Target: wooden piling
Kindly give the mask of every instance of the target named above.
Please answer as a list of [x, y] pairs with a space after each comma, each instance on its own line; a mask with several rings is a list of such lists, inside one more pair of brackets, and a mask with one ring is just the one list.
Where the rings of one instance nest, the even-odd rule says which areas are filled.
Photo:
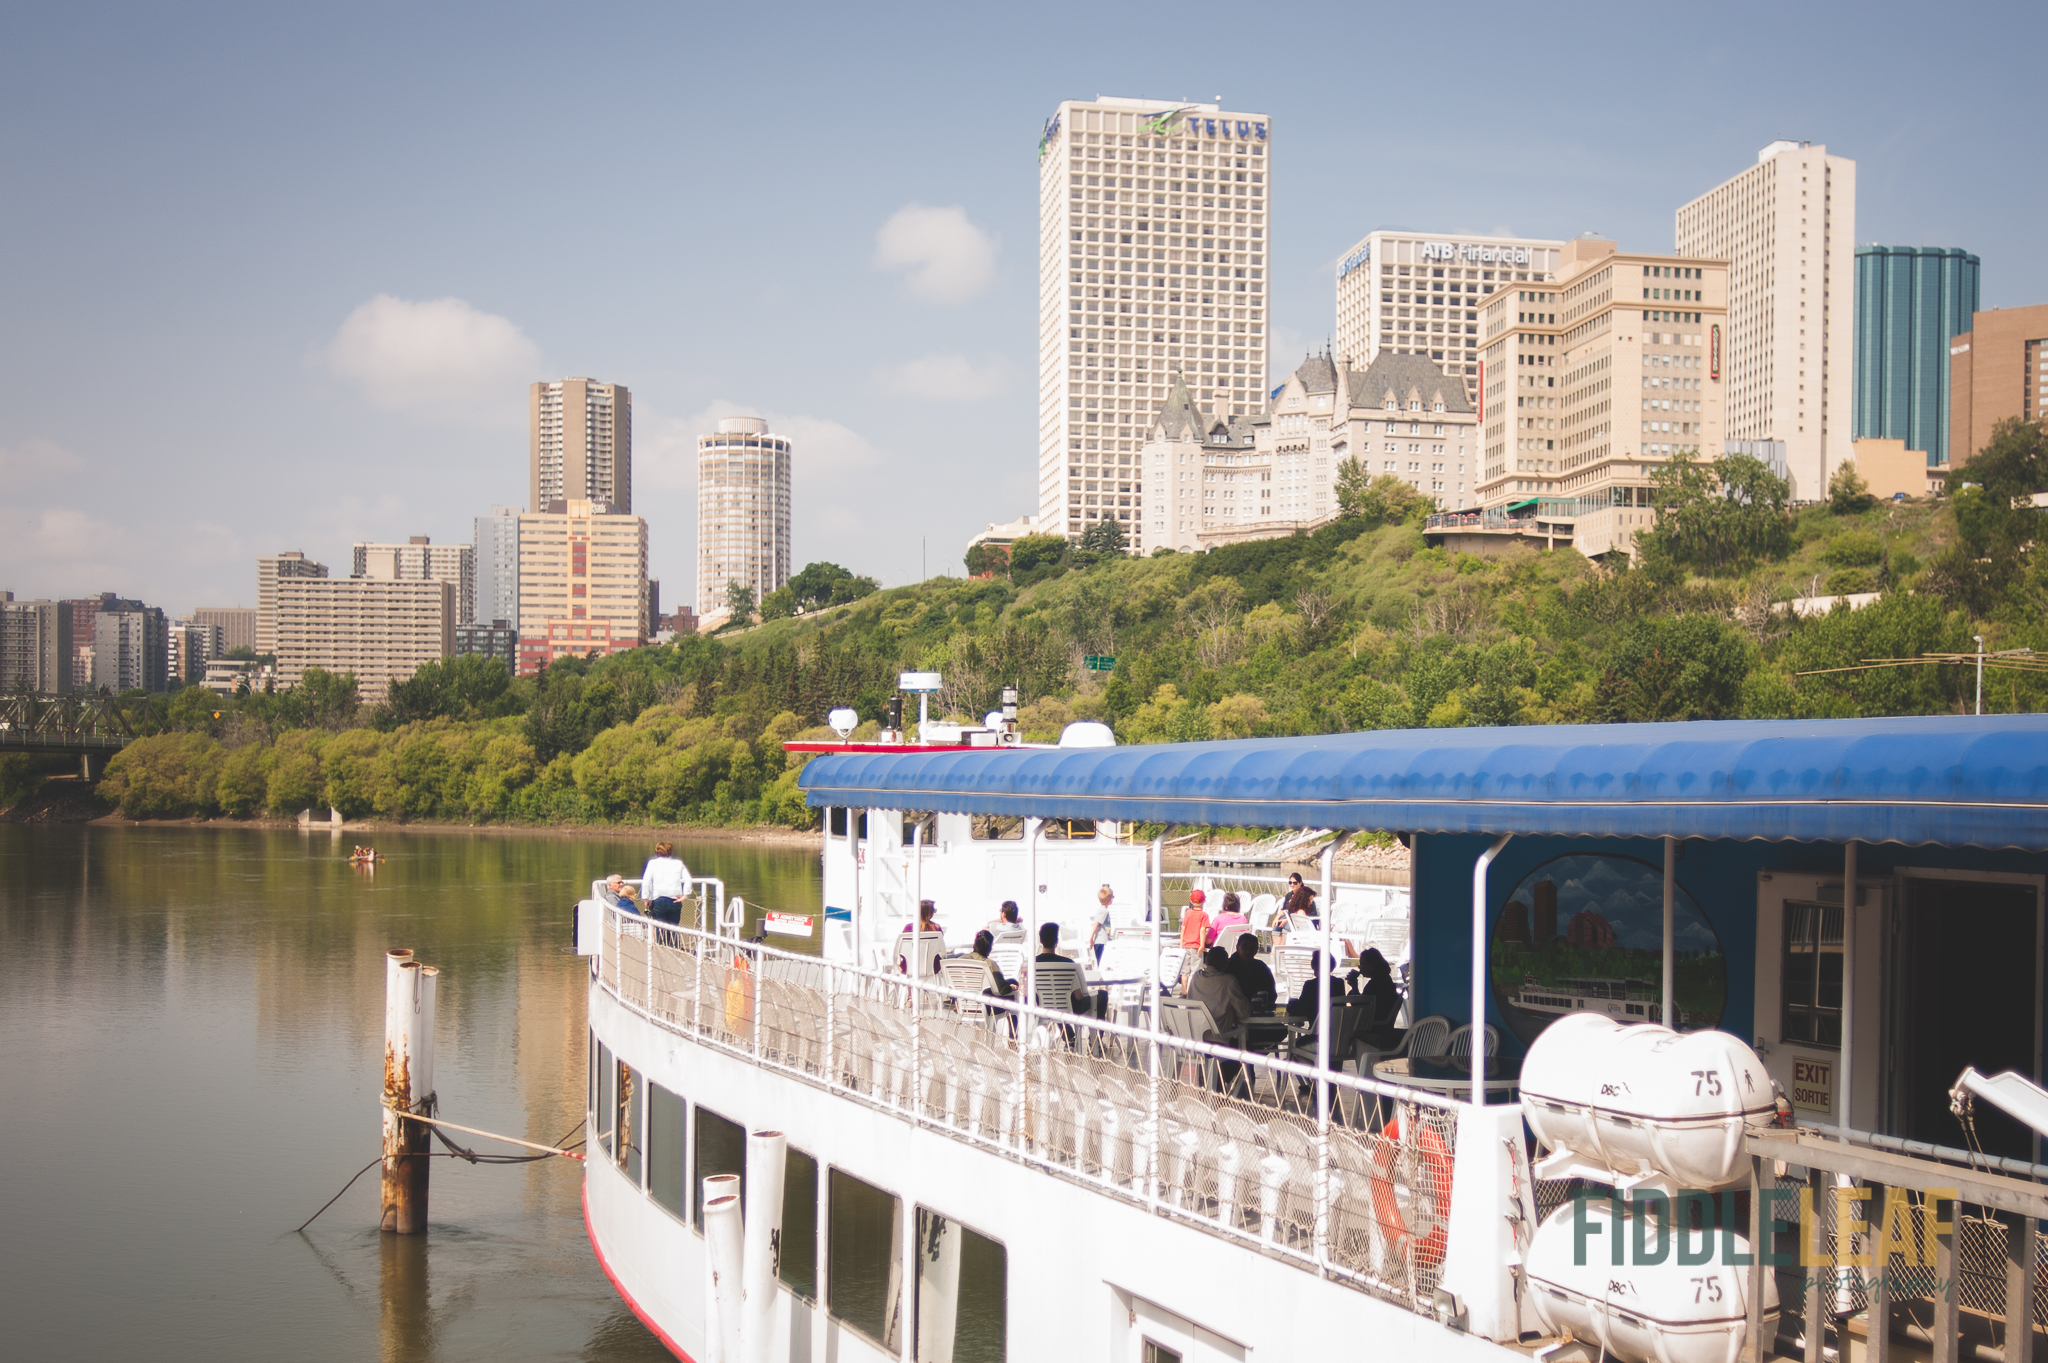
[[405, 1121], [399, 1113], [434, 1114], [433, 1049], [436, 968], [420, 965], [407, 948], [387, 951], [384, 1076], [382, 1092], [383, 1145], [381, 1231], [405, 1235], [424, 1233], [428, 1218], [431, 1129], [423, 1123]]

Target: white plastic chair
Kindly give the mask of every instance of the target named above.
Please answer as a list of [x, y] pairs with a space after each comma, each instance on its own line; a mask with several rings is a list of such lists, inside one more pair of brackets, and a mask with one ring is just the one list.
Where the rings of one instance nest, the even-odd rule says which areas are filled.
[[1269, 893], [1255, 896], [1251, 899], [1247, 914], [1251, 927], [1257, 930], [1271, 930], [1274, 926], [1274, 915], [1279, 903], [1277, 896]]
[[942, 933], [907, 933], [899, 934], [897, 945], [897, 968], [904, 973], [910, 974], [919, 979], [927, 979], [939, 973], [939, 962], [945, 952], [945, 939]]
[[[1455, 1057], [1469, 1057], [1471, 1053], [1471, 1028], [1469, 1024], [1458, 1027], [1450, 1032], [1444, 1054]], [[1499, 1037], [1497, 1029], [1491, 1024], [1484, 1024], [1484, 1057], [1493, 1057], [1498, 1053]], [[1419, 1052], [1426, 1055], [1430, 1052]]]
[[986, 986], [987, 972], [977, 961], [961, 958], [949, 958], [941, 962], [943, 981], [947, 987], [963, 995], [954, 1001], [957, 1014], [962, 1019], [985, 1025], [989, 1014], [981, 992]]

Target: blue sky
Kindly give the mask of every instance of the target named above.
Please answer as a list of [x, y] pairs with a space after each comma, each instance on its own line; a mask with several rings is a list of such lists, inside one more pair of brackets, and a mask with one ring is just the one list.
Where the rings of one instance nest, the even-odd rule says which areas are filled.
[[344, 568], [350, 542], [414, 534], [466, 541], [472, 515], [526, 495], [525, 383], [574, 373], [627, 383], [636, 394], [636, 490], [668, 604], [689, 599], [694, 505], [690, 437], [710, 414], [760, 412], [796, 440], [795, 551], [898, 583], [958, 567], [969, 534], [1032, 508], [1035, 482], [1035, 139], [1057, 100], [1101, 93], [1223, 100], [1274, 119], [1273, 304], [1276, 373], [1332, 331], [1334, 261], [1374, 226], [1566, 236], [1593, 229], [1634, 248], [1670, 250], [1674, 208], [1745, 166], [1774, 137], [1811, 139], [1858, 161], [1857, 240], [1962, 246], [1983, 257], [1985, 307], [2048, 302], [2038, 65], [2048, 27], [2041, 5], [1620, 7], [1309, 5], [923, 6], [23, 4], [0, 9], [0, 586], [23, 596], [121, 591], [168, 607], [253, 602], [255, 556], [292, 547]]

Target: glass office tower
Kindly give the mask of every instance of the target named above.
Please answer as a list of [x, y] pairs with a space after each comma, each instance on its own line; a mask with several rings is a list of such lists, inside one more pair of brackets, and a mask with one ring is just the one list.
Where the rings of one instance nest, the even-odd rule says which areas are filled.
[[1856, 248], [1855, 339], [1852, 430], [1855, 438], [1877, 437], [1903, 440], [1909, 449], [1924, 450], [1931, 465], [1949, 461], [1950, 339], [1968, 331], [1979, 302], [1980, 258], [1959, 248], [1864, 246]]

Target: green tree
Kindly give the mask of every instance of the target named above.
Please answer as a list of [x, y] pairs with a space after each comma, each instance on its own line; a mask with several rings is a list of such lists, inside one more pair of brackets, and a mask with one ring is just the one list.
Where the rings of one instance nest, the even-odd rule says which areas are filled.
[[1009, 569], [1009, 551], [1006, 546], [986, 543], [977, 543], [969, 546], [964, 556], [964, 563], [969, 575], [977, 577], [991, 576], [996, 577], [1007, 576]]
[[796, 610], [806, 612], [847, 604], [864, 598], [879, 590], [879, 584], [871, 577], [857, 576], [837, 564], [822, 561], [811, 563], [792, 577], [788, 585]]
[[787, 585], [768, 593], [762, 599], [760, 610], [761, 620], [766, 621], [789, 618], [796, 613], [796, 597]]
[[1356, 455], [1348, 455], [1337, 464], [1335, 484], [1335, 492], [1340, 515], [1352, 516], [1363, 515], [1372, 477], [1365, 463]]
[[1952, 490], [1947, 502], [1956, 526], [1956, 542], [1930, 561], [1923, 586], [1982, 619], [2017, 608], [2037, 617], [2043, 608], [2038, 597], [2024, 601], [2016, 589], [2026, 579], [2031, 547], [2039, 536], [2044, 511], [2032, 504], [2032, 494], [2048, 486], [2048, 438], [2042, 425], [2011, 418], [1996, 425], [1990, 442], [1949, 479]]
[[1056, 535], [1031, 535], [1019, 538], [1010, 546], [1010, 577], [1012, 582], [1022, 588], [1058, 575], [1065, 571], [1065, 564], [1071, 547], [1064, 537]]
[[1629, 624], [1610, 650], [1592, 702], [1595, 722], [1634, 722], [1730, 718], [1739, 715], [1743, 685], [1753, 660], [1748, 647], [1727, 623], [1713, 615], [1650, 616]]
[[1122, 522], [1106, 515], [1102, 518], [1089, 524], [1080, 538], [1079, 547], [1086, 552], [1100, 556], [1124, 553], [1128, 541]]
[[733, 621], [742, 622], [751, 620], [756, 606], [754, 587], [730, 580], [725, 591], [724, 603]]
[[1783, 558], [1792, 550], [1791, 520], [1786, 508], [1790, 487], [1759, 460], [1743, 454], [1702, 462], [1695, 451], [1681, 451], [1652, 474], [1652, 500], [1658, 514], [1655, 526], [1637, 537], [1652, 570], [1661, 564], [1687, 566], [1710, 573], [1728, 572], [1757, 560]]
[[1852, 460], [1840, 463], [1828, 480], [1829, 508], [1838, 516], [1859, 515], [1874, 505], [1875, 500]]

